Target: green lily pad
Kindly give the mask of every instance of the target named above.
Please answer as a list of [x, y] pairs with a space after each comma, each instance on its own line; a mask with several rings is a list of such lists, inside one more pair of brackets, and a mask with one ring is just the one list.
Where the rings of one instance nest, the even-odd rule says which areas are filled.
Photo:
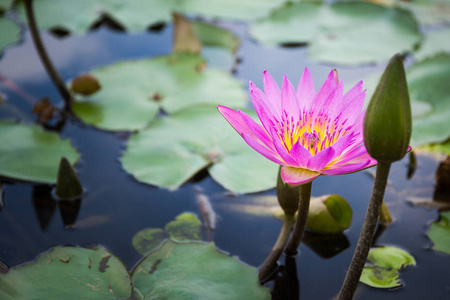
[[410, 265], [416, 265], [415, 259], [408, 252], [396, 247], [386, 247], [373, 248], [369, 251], [368, 260], [370, 263], [365, 266], [362, 274], [360, 280], [362, 282], [373, 287], [382, 288], [393, 288], [403, 286], [399, 279], [398, 269], [399, 270]]
[[4, 300], [55, 299], [124, 299], [130, 296], [132, 289], [130, 278], [127, 268], [120, 260], [105, 249], [101, 247], [90, 249], [75, 247], [64, 247], [58, 246], [39, 256], [36, 261], [28, 263], [12, 269], [7, 274], [0, 274], [0, 298]]
[[[426, 58], [431, 57], [437, 54], [444, 53], [450, 54], [450, 45], [448, 41], [450, 40], [450, 29], [444, 29], [442, 30], [429, 32], [425, 37], [425, 39], [420, 48], [414, 55], [417, 60], [422, 60]], [[450, 5], [449, 8], [450, 10]]]
[[217, 250], [213, 243], [178, 243], [168, 240], [157, 249], [146, 256], [134, 269], [132, 273], [132, 278], [135, 294], [140, 296], [140, 299], [170, 299], [174, 300], [183, 299], [221, 299], [225, 298], [230, 299], [271, 299], [269, 289], [261, 286], [258, 281], [258, 272], [255, 268], [241, 264], [237, 259]]
[[126, 150], [121, 158], [124, 169], [135, 177], [138, 181], [174, 190], [201, 170], [207, 167], [211, 176], [228, 190], [241, 193], [257, 192], [275, 187], [278, 166], [263, 157], [250, 148], [219, 113], [216, 108], [206, 107], [195, 107], [157, 120], [146, 129], [131, 136], [128, 141]]
[[202, 240], [202, 236], [201, 229], [202, 223], [196, 216], [191, 213], [182, 213], [176, 217], [174, 221], [169, 222], [165, 227], [165, 232], [169, 235], [172, 240], [177, 241]]
[[17, 124], [13, 122], [0, 121], [0, 175], [16, 179], [44, 183], [56, 183], [58, 169], [61, 157], [65, 156], [71, 164], [75, 163], [78, 159], [79, 155], [68, 140], [61, 139], [56, 133], [44, 131], [41, 127], [34, 125]]
[[[80, 0], [75, 1], [68, 6], [64, 1], [56, 0], [39, 0], [34, 2], [34, 8], [39, 28], [46, 30], [49, 29], [62, 28], [74, 33], [82, 33], [89, 29], [93, 24], [101, 20], [106, 16], [132, 32], [144, 31], [150, 26], [158, 23], [170, 21], [172, 11], [213, 18], [221, 18], [250, 21], [265, 16], [273, 9], [287, 0], [248, 0], [244, 2], [237, 0], [225, 0], [212, 4], [207, 0], [152, 0], [148, 1], [130, 0], [124, 2], [113, 0], [100, 0], [96, 1]], [[19, 2], [17, 9], [22, 20], [26, 20], [23, 4]]]
[[429, 26], [441, 24], [448, 24], [450, 21], [450, 1], [446, 0], [418, 0], [398, 1], [397, 5], [413, 12], [416, 18], [422, 26]]
[[348, 1], [330, 4], [322, 4], [302, 2], [288, 5], [276, 11], [269, 17], [256, 22], [250, 29], [251, 35], [264, 44], [310, 43], [309, 53], [311, 57], [319, 61], [352, 65], [374, 63], [388, 60], [393, 54], [398, 52], [403, 53], [412, 51], [415, 45], [420, 42], [421, 36], [417, 25], [411, 13], [405, 10], [385, 7], [369, 3]]
[[73, 111], [83, 122], [105, 130], [140, 130], [156, 117], [160, 108], [169, 114], [200, 104], [216, 105], [221, 104], [237, 107], [244, 107], [246, 102], [246, 95], [242, 88], [241, 84], [228, 73], [214, 69], [204, 68], [204, 61], [200, 56], [188, 54], [176, 54], [149, 59], [121, 62], [94, 70], [90, 73], [97, 78], [103, 89], [89, 97], [76, 96], [76, 100], [73, 104]]
[[10, 8], [12, 3], [13, 3], [14, 0], [0, 0], [0, 14], [1, 14]]
[[135, 234], [132, 240], [132, 244], [133, 246], [139, 254], [144, 255], [157, 246], [167, 237], [163, 229], [157, 228], [146, 228], [142, 230]]
[[20, 38], [21, 30], [19, 26], [7, 18], [0, 16], [0, 32], [2, 33], [0, 36], [0, 52], [4, 50], [7, 47], [20, 41]]
[[434, 153], [442, 153], [448, 155], [450, 155], [450, 140], [440, 144], [433, 144], [427, 145], [420, 147], [420, 150], [423, 150], [427, 152]]
[[432, 248], [434, 250], [450, 254], [450, 211], [442, 212], [438, 221], [436, 221], [430, 224], [430, 228], [427, 234], [434, 244]]
[[448, 83], [448, 78], [450, 78], [450, 54], [442, 54], [417, 63], [407, 70], [407, 76], [408, 84], [412, 103], [417, 101], [431, 105], [432, 109], [427, 108], [428, 113], [415, 116], [413, 120], [413, 128], [411, 144], [415, 146], [433, 143], [438, 143], [446, 141], [450, 136], [450, 87]]

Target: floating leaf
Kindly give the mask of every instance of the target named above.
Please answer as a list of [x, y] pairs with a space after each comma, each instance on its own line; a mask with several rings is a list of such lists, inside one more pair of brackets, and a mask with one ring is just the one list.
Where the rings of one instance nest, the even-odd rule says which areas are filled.
[[444, 30], [433, 31], [428, 33], [425, 37], [425, 39], [420, 48], [414, 55], [417, 60], [422, 60], [426, 58], [431, 57], [437, 54], [444, 53], [450, 54], [450, 46], [448, 42], [450, 39], [450, 29], [442, 29]]
[[172, 240], [177, 241], [202, 240], [201, 233], [201, 229], [202, 223], [196, 216], [191, 213], [182, 213], [176, 217], [174, 221], [169, 222], [165, 227], [165, 232], [169, 235]]
[[[150, 26], [158, 23], [171, 21], [171, 11], [214, 18], [224, 18], [236, 20], [254, 20], [266, 15], [273, 9], [287, 0], [247, 0], [243, 2], [239, 0], [226, 0], [217, 2], [212, 5], [209, 0], [153, 0], [149, 1], [133, 0], [128, 0], [126, 4], [112, 0], [93, 1], [89, 0], [78, 0], [68, 5], [65, 1], [55, 0], [41, 0], [34, 3], [39, 28], [46, 30], [49, 29], [62, 28], [75, 33], [83, 33], [94, 24], [107, 17], [130, 31], [143, 31]], [[22, 2], [18, 3], [18, 11], [22, 20], [26, 20]]]
[[10, 20], [2, 16], [0, 16], [0, 33], [1, 31], [0, 40], [0, 52], [7, 47], [20, 41], [20, 38], [21, 30], [19, 26]]
[[310, 207], [307, 222], [307, 229], [315, 232], [329, 234], [333, 234], [340, 233], [346, 229], [351, 225], [352, 217], [352, 211], [351, 207], [345, 199], [338, 195], [323, 195], [325, 196], [311, 198]]
[[385, 247], [372, 248], [369, 252], [367, 260], [372, 264], [366, 264], [366, 265], [361, 276], [360, 281], [373, 287], [382, 288], [393, 288], [402, 286], [399, 277], [398, 270], [399, 270], [410, 265], [416, 265], [415, 259], [408, 252], [396, 247], [389, 247], [385, 246]]
[[101, 247], [90, 249], [75, 247], [62, 247], [58, 246], [39, 256], [36, 261], [28, 263], [12, 269], [7, 274], [0, 274], [0, 299], [5, 300], [52, 299], [63, 299], [67, 300], [74, 299], [124, 299], [130, 296], [132, 288], [128, 271], [124, 264], [120, 260], [105, 249]]
[[258, 273], [256, 269], [242, 264], [232, 257], [217, 250], [213, 243], [176, 243], [172, 241], [166, 241], [157, 249], [146, 256], [134, 269], [132, 273], [133, 285], [137, 294], [141, 295], [142, 299], [223, 299], [225, 294], [227, 299], [271, 299], [269, 289], [261, 286], [258, 282]]
[[235, 107], [244, 107], [246, 102], [246, 96], [239, 82], [226, 72], [207, 68], [202, 71], [205, 63], [202, 58], [196, 55], [181, 54], [159, 57], [150, 59], [121, 62], [97, 69], [91, 72], [99, 81], [102, 86], [100, 91], [89, 97], [78, 97], [73, 104], [73, 109], [76, 115], [86, 123], [107, 130], [138, 130], [144, 128], [150, 121], [154, 119], [160, 108], [170, 114], [200, 104], [216, 105], [220, 103]]
[[407, 78], [412, 104], [416, 101], [427, 104], [432, 107], [426, 109], [429, 113], [418, 114], [414, 114], [413, 121], [413, 130], [411, 144], [417, 146], [432, 143], [437, 143], [446, 141], [450, 136], [450, 86], [447, 79], [450, 78], [450, 54], [442, 54], [415, 64], [407, 70]]
[[80, 197], [83, 193], [83, 189], [81, 184], [75, 171], [69, 162], [66, 157], [61, 157], [58, 171], [57, 182], [55, 191], [55, 195], [61, 199], [72, 200]]
[[414, 46], [420, 42], [421, 36], [418, 27], [410, 13], [404, 10], [389, 8], [369, 3], [350, 2], [337, 2], [330, 5], [304, 2], [289, 4], [273, 13], [270, 17], [258, 21], [251, 27], [250, 34], [263, 43], [268, 44], [303, 43], [310, 43], [309, 53], [311, 57], [320, 61], [352, 65], [372, 63], [388, 60], [393, 54], [398, 52], [402, 53], [412, 51]]
[[0, 175], [12, 178], [43, 183], [55, 183], [57, 178], [57, 174], [60, 158], [64, 156], [73, 164], [78, 160], [79, 155], [68, 140], [63, 140], [55, 133], [44, 131], [41, 127], [34, 125], [17, 124], [12, 122], [0, 121]]
[[132, 240], [132, 244], [133, 246], [139, 254], [144, 255], [157, 246], [167, 237], [163, 229], [157, 228], [146, 228], [142, 230], [135, 234]]
[[240, 193], [254, 192], [272, 188], [276, 185], [277, 165], [268, 161], [253, 151], [227, 123], [215, 108], [207, 107], [196, 107], [157, 120], [146, 129], [131, 136], [128, 141], [126, 150], [121, 159], [124, 169], [130, 173], [139, 181], [171, 189], [176, 189], [195, 174], [202, 169], [207, 168], [211, 176], [227, 189]]
[[432, 248], [434, 250], [450, 254], [450, 211], [442, 212], [438, 221], [436, 221], [430, 224], [430, 228], [427, 234], [434, 244]]
[[415, 0], [401, 1], [397, 0], [399, 6], [409, 10], [414, 13], [415, 17], [419, 21], [421, 25], [426, 26], [442, 24], [446, 24], [450, 22], [450, 2], [447, 0]]
[[0, 14], [9, 9], [14, 0], [0, 0]]

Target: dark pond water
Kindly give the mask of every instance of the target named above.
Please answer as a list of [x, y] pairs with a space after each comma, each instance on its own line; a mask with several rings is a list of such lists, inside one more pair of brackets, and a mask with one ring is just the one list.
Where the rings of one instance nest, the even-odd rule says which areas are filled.
[[[277, 237], [281, 222], [272, 217], [254, 215], [229, 209], [231, 204], [250, 203], [259, 197], [276, 194], [274, 190], [235, 197], [230, 195], [206, 174], [196, 177], [196, 182], [190, 182], [173, 192], [139, 183], [123, 171], [118, 159], [125, 146], [127, 134], [102, 132], [75, 120], [69, 120], [61, 131], [62, 136], [69, 139], [82, 155], [75, 168], [86, 191], [78, 208], [59, 205], [50, 197], [52, 187], [2, 179], [5, 206], [0, 213], [0, 258], [12, 267], [31, 260], [54, 245], [70, 244], [81, 245], [101, 244], [118, 256], [131, 268], [142, 257], [132, 248], [131, 239], [140, 230], [147, 227], [162, 227], [180, 213], [188, 211], [201, 215], [195, 197], [195, 189], [200, 187], [210, 199], [219, 219], [215, 232], [210, 238], [220, 248], [250, 265], [257, 266], [263, 261]], [[417, 259], [417, 266], [408, 268], [399, 272], [405, 287], [393, 290], [374, 289], [361, 284], [354, 299], [450, 299], [450, 256], [429, 250], [432, 244], [425, 234], [429, 223], [437, 219], [437, 211], [412, 206], [407, 202], [408, 197], [421, 197], [432, 200], [434, 175], [438, 162], [432, 158], [420, 156], [418, 168], [412, 180], [406, 180], [407, 158], [393, 166], [385, 199], [397, 222], [384, 230], [379, 230], [375, 244], [399, 246], [409, 252]], [[323, 176], [314, 181], [312, 195], [317, 196], [334, 192], [347, 199], [353, 208], [354, 218], [352, 225], [342, 236], [331, 238], [309, 235], [300, 248], [301, 255], [286, 263], [283, 277], [265, 284], [274, 289], [275, 299], [330, 299], [337, 294], [354, 250], [370, 195], [373, 179], [367, 171], [339, 176]], [[172, 29], [168, 27], [158, 33], [128, 35], [103, 29], [80, 36], [71, 36], [61, 39], [44, 33], [44, 41], [55, 64], [65, 80], [96, 67], [124, 59], [149, 57], [170, 53]], [[284, 72], [293, 82], [298, 79], [304, 67], [308, 65], [318, 85], [334, 66], [317, 64], [307, 60], [307, 48], [267, 48], [244, 38], [238, 54], [242, 61], [237, 67], [235, 76], [246, 85], [249, 79], [262, 86], [262, 71], [267, 68], [278, 82]], [[24, 43], [6, 50], [0, 61], [0, 73], [36, 99], [48, 96], [56, 104], [60, 99], [42, 67], [32, 45], [30, 37], [26, 33]], [[352, 83], [385, 66], [372, 66], [357, 68], [337, 68], [348, 89]], [[30, 121], [35, 118], [28, 113], [33, 106], [20, 95], [0, 83], [0, 91], [8, 96], [8, 101], [26, 113]], [[0, 118], [12, 117], [13, 113], [0, 108]], [[63, 224], [75, 219], [76, 223], [70, 229]], [[243, 32], [242, 28], [234, 27], [237, 33]]]

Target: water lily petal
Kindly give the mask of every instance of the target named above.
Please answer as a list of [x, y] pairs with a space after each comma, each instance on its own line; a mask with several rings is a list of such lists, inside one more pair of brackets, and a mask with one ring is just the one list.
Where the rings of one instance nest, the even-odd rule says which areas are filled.
[[354, 144], [354, 139], [355, 135], [354, 133], [350, 133], [340, 138], [339, 138], [337, 142], [336, 142], [330, 147], [334, 149], [335, 156], [334, 154], [333, 160], [334, 159], [339, 155], [343, 153], [345, 149], [349, 148], [350, 146]]
[[240, 114], [236, 111], [227, 107], [219, 105], [218, 108], [219, 111], [235, 130], [240, 134], [245, 134], [250, 138], [254, 139], [258, 139], [254, 132], [250, 129], [246, 123], [242, 118]]
[[270, 120], [275, 118], [276, 114], [276, 111], [268, 101], [267, 98], [262, 91], [255, 86], [251, 81], [250, 84], [250, 94], [253, 105], [258, 116], [262, 124], [268, 133], [272, 123]]
[[264, 92], [267, 98], [271, 103], [274, 109], [276, 110], [277, 116], [281, 116], [282, 109], [281, 108], [281, 91], [278, 85], [266, 69], [263, 73], [263, 78]]
[[297, 123], [299, 119], [300, 112], [299, 107], [299, 103], [296, 92], [290, 81], [287, 78], [284, 74], [283, 78], [281, 94], [282, 112], [287, 119], [287, 122]]
[[306, 168], [309, 161], [312, 157], [312, 154], [306, 149], [301, 145], [300, 141], [297, 141], [292, 147], [290, 151], [290, 154], [293, 159], [297, 162], [297, 166], [301, 168]]
[[273, 144], [271, 138], [268, 134], [266, 130], [259, 124], [255, 122], [252, 118], [245, 113], [239, 110], [236, 112], [238, 112], [242, 119], [250, 130], [254, 133], [257, 138], [262, 141], [265, 146], [271, 150], [274, 151]]
[[319, 90], [319, 91], [314, 99], [313, 110], [318, 113], [319, 113], [319, 111], [323, 109], [325, 103], [328, 99], [328, 97], [338, 84], [337, 72], [333, 69], [329, 74], [327, 79], [324, 83]]
[[256, 151], [268, 159], [278, 164], [283, 165], [285, 164], [279, 155], [273, 152], [269, 149], [260, 143], [256, 140], [249, 137], [245, 134], [241, 134], [245, 142]]
[[308, 68], [305, 68], [298, 85], [297, 91], [297, 95], [301, 109], [309, 110], [311, 108], [312, 104], [315, 94], [315, 90], [314, 81], [312, 76]]
[[370, 160], [366, 160], [366, 161], [358, 163], [340, 165], [338, 166], [334, 165], [329, 168], [323, 169], [320, 173], [327, 175], [334, 175], [345, 174], [355, 172], [363, 169], [370, 166]]
[[291, 167], [287, 166], [282, 166], [280, 174], [283, 181], [291, 185], [297, 185], [306, 183], [311, 181], [318, 177], [321, 174], [318, 172], [311, 171], [307, 169]]
[[277, 152], [280, 156], [285, 162], [284, 164], [292, 165], [293, 166], [297, 165], [296, 161], [290, 156], [282, 142], [278, 136], [278, 135], [274, 128], [272, 126], [270, 133], [272, 138], [273, 144]]
[[319, 171], [325, 167], [329, 162], [331, 162], [335, 155], [335, 150], [331, 147], [324, 149], [313, 156], [312, 157], [307, 164], [307, 168], [310, 170], [315, 171]]

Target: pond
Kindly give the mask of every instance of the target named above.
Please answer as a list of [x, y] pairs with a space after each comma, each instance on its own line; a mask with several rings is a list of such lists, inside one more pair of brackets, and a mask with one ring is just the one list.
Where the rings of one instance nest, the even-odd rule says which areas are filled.
[[[216, 217], [214, 230], [207, 230], [207, 226], [202, 227], [201, 237], [205, 241], [213, 241], [217, 248], [251, 266], [258, 267], [269, 253], [278, 235], [282, 222], [271, 214], [271, 209], [277, 205], [275, 188], [249, 193], [236, 193], [225, 188], [203, 169], [178, 188], [170, 189], [143, 183], [124, 170], [121, 158], [127, 150], [127, 143], [134, 130], [103, 130], [70, 116], [57, 132], [63, 139], [69, 139], [81, 156], [74, 166], [84, 190], [82, 197], [75, 201], [56, 201], [53, 184], [34, 183], [1, 176], [2, 206], [0, 213], [0, 259], [11, 268], [33, 260], [40, 254], [57, 245], [73, 245], [82, 246], [101, 245], [119, 258], [130, 270], [143, 257], [133, 245], [133, 237], [144, 228], [163, 228], [180, 214], [190, 211], [206, 224], [198, 197], [208, 198]], [[419, 200], [432, 201], [434, 192], [436, 171], [443, 156], [422, 151], [417, 156], [417, 168], [412, 176], [408, 178], [410, 153], [392, 166], [385, 198], [385, 202], [395, 220], [393, 224], [386, 226], [378, 225], [373, 246], [395, 246], [405, 250], [415, 258], [417, 265], [399, 270], [402, 287], [392, 289], [377, 289], [360, 283], [354, 299], [447, 299], [450, 295], [450, 255], [432, 249], [433, 243], [427, 235], [430, 223], [438, 220], [440, 214], [436, 208], [414, 204]], [[307, 232], [296, 257], [280, 257], [281, 267], [275, 277], [263, 284], [271, 290], [273, 299], [331, 299], [338, 294], [357, 243], [368, 204], [374, 179], [374, 167], [357, 173], [335, 176], [321, 176], [313, 182], [312, 197], [336, 193], [347, 200], [353, 211], [352, 225], [341, 234], [329, 236]], [[124, 60], [150, 58], [171, 54], [172, 50], [174, 25], [168, 24], [156, 30], [138, 33], [126, 33], [103, 26], [83, 34], [72, 34], [63, 37], [41, 30], [43, 41], [53, 62], [63, 79], [68, 82], [76, 76]], [[296, 83], [306, 65], [310, 69], [318, 88], [332, 68], [337, 68], [346, 90], [358, 81], [385, 70], [386, 62], [353, 66], [319, 62], [309, 57], [309, 47], [294, 45], [282, 46], [265, 46], [247, 35], [248, 24], [240, 22], [213, 21], [218, 25], [231, 31], [241, 39], [233, 67], [218, 60], [211, 63], [228, 72], [246, 89], [249, 79], [262, 88], [262, 72], [267, 69], [279, 84], [284, 74]], [[29, 31], [25, 30], [20, 44], [11, 46], [4, 51], [0, 59], [0, 91], [6, 100], [0, 106], [0, 120], [16, 120], [27, 123], [34, 123], [37, 116], [31, 113], [33, 101], [47, 97], [58, 107], [63, 105], [57, 90], [49, 79], [36, 52]], [[408, 67], [414, 63], [410, 56], [404, 61]], [[140, 73], [126, 75], [139, 79]], [[208, 55], [214, 59], [215, 52], [211, 51]], [[127, 111], [123, 110], [125, 120]]]

